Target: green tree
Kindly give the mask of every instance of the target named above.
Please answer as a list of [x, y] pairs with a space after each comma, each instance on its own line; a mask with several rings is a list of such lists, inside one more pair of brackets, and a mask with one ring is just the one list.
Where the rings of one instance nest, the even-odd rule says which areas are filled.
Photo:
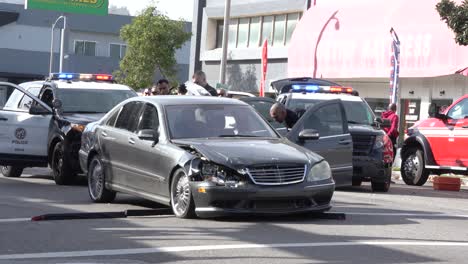
[[447, 23], [448, 27], [452, 29], [456, 35], [455, 40], [459, 45], [468, 46], [468, 0], [464, 0], [461, 5], [457, 5], [457, 3], [451, 0], [441, 0], [436, 6], [436, 8], [441, 17], [441, 19]]
[[127, 25], [122, 28], [120, 34], [122, 39], [129, 45], [125, 56], [120, 63], [120, 69], [115, 73], [117, 81], [125, 84], [136, 89], [144, 88], [151, 86], [156, 72], [158, 71], [166, 78], [170, 80], [174, 80], [176, 75], [176, 61], [175, 54], [176, 50], [181, 48], [184, 43], [190, 39], [191, 33], [185, 31], [185, 23], [182, 21], [175, 21], [171, 20], [166, 16], [159, 13], [154, 5], [148, 7], [139, 15], [133, 19], [132, 23]]

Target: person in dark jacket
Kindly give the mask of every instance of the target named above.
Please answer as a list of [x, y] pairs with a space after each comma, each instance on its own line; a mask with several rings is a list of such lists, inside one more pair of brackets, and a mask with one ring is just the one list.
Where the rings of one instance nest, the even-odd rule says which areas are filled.
[[386, 119], [390, 119], [391, 125], [392, 126], [384, 128], [384, 130], [387, 134], [391, 140], [393, 145], [393, 149], [394, 153], [393, 154], [395, 160], [396, 152], [397, 139], [399, 135], [399, 128], [398, 130], [399, 124], [399, 118], [396, 112], [397, 108], [397, 105], [393, 103], [389, 105], [388, 109], [386, 112], [382, 113], [382, 118]]
[[291, 129], [299, 119], [298, 115], [293, 111], [286, 108], [283, 104], [279, 103], [275, 103], [270, 109], [270, 116], [276, 121], [280, 123], [285, 123], [286, 127], [289, 129]]
[[209, 85], [206, 80], [206, 74], [202, 71], [198, 71], [193, 75], [192, 79], [194, 83], [199, 85], [206, 89], [212, 96], [218, 96], [216, 89]]

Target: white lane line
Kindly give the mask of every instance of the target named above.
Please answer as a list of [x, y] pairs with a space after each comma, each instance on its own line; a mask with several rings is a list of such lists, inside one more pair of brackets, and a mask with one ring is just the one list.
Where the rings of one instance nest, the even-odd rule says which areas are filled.
[[437, 213], [433, 214], [425, 213], [427, 214], [413, 213], [376, 213], [356, 212], [330, 212], [333, 213], [343, 213], [347, 215], [351, 215], [370, 216], [398, 216], [419, 217], [449, 217], [464, 218], [468, 218], [468, 215], [455, 214]]
[[190, 246], [172, 247], [141, 248], [127, 249], [100, 250], [84, 251], [55, 252], [24, 254], [20, 254], [0, 255], [0, 260], [29, 259], [69, 258], [78, 257], [114, 256], [121, 255], [153, 254], [156, 253], [180, 252], [195, 251], [210, 251], [234, 249], [261, 249], [284, 248], [328, 247], [345, 246], [421, 246], [444, 247], [468, 247], [468, 242], [451, 242], [419, 241], [355, 241], [353, 242], [339, 242], [305, 243], [293, 243], [271, 244], [243, 244], [221, 245]]
[[10, 219], [0, 219], [0, 223], [5, 223], [20, 222], [31, 221], [31, 218], [12, 218]]

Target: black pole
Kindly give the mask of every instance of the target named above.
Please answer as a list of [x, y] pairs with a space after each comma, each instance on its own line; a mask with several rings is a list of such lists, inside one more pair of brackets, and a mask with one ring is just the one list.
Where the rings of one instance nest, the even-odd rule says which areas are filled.
[[309, 9], [310, 8], [312, 4], [312, 0], [307, 0], [307, 9]]

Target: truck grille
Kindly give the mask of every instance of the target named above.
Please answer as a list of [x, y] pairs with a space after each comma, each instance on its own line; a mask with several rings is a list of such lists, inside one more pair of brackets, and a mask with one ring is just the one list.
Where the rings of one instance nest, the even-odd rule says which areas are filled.
[[353, 145], [353, 156], [368, 156], [370, 153], [373, 147], [375, 140], [375, 136], [363, 135], [352, 135]]
[[284, 185], [298, 183], [304, 181], [305, 176], [307, 171], [307, 165], [297, 166], [299, 165], [276, 165], [272, 166], [267, 166], [248, 168], [247, 173], [255, 184], [262, 185]]

